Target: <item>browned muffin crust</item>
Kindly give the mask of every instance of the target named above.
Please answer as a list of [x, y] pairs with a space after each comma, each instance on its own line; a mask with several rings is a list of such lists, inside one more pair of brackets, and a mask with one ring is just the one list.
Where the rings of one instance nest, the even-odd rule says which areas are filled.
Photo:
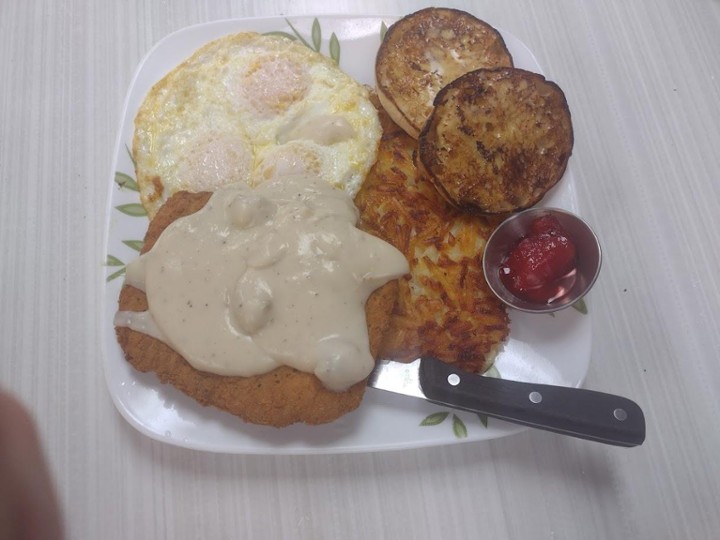
[[491, 214], [500, 214], [527, 208], [537, 203], [562, 178], [572, 151], [574, 140], [570, 111], [564, 94], [558, 85], [535, 73], [515, 68], [501, 68], [492, 70], [481, 69], [466, 74], [444, 88], [436, 97], [434, 109], [419, 138], [417, 159], [420, 170], [429, 177], [447, 200], [461, 209]]

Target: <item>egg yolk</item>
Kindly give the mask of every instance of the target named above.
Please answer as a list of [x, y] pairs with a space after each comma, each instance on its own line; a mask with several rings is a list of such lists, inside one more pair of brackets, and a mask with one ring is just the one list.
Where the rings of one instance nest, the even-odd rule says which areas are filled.
[[287, 58], [261, 58], [255, 63], [254, 68], [247, 73], [240, 82], [240, 92], [249, 102], [258, 114], [265, 116], [269, 116], [284, 112], [293, 104], [303, 99], [312, 83], [305, 67]]
[[211, 191], [225, 184], [237, 182], [248, 182], [253, 163], [253, 151], [247, 139], [239, 135], [215, 133], [206, 135], [193, 141], [180, 162], [178, 176], [184, 189], [188, 189], [192, 191]]

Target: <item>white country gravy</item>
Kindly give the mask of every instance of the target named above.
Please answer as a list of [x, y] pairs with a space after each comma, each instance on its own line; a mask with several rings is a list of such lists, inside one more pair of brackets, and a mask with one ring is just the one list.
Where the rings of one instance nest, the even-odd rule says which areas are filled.
[[303, 176], [283, 177], [252, 188], [240, 183], [218, 189], [199, 212], [176, 220], [165, 229], [152, 249], [127, 266], [126, 283], [145, 291], [148, 300], [149, 312], [118, 311], [114, 322], [163, 340], [198, 370], [224, 375], [254, 376], [284, 365], [314, 374], [331, 390], [340, 391], [365, 378], [375, 365], [370, 353], [364, 306], [369, 295], [378, 287], [408, 272], [408, 264], [402, 253], [389, 244], [354, 227], [359, 214], [348, 194], [320, 180]]

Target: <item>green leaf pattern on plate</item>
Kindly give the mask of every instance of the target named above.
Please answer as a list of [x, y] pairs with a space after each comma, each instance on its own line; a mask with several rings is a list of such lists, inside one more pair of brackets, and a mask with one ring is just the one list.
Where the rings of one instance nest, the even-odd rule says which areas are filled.
[[112, 255], [108, 254], [107, 257], [106, 262], [106, 266], [124, 266], [124, 264], [121, 260], [116, 257]]
[[287, 23], [290, 27], [293, 33], [298, 40], [302, 43], [309, 48], [314, 50], [313, 48], [303, 37], [292, 24], [288, 19], [285, 19]]
[[[314, 18], [312, 24], [310, 34], [310, 42], [306, 39], [290, 21], [287, 17], [285, 20], [289, 27], [292, 33], [281, 31], [277, 31], [265, 32], [264, 35], [276, 35], [283, 36], [292, 40], [297, 40], [310, 49], [321, 54], [322, 42], [322, 30], [321, 25], [318, 19]], [[338, 65], [340, 61], [340, 43], [334, 31], [330, 37], [328, 45], [328, 54]]]
[[335, 63], [339, 65], [340, 59], [340, 46], [339, 41], [335, 33], [332, 33], [329, 44], [329, 48], [330, 56], [335, 62]]
[[112, 255], [108, 254], [105, 265], [109, 267], [116, 267], [120, 266], [120, 269], [115, 271], [106, 278], [106, 282], [109, 282], [124, 274], [126, 270], [125, 263], [118, 258]]
[[[588, 308], [586, 300], [584, 298], [580, 298], [580, 299], [573, 303], [571, 307], [580, 313], [584, 315], [588, 315]], [[556, 317], [556, 313], [550, 312], [549, 314], [552, 318]]]
[[[109, 267], [121, 267], [106, 277], [106, 282], [110, 282], [123, 275], [126, 271], [126, 266], [124, 262], [114, 255], [108, 254], [105, 265]], [[115, 206], [115, 209], [127, 216], [134, 217], [139, 217], [148, 216], [143, 206], [138, 203], [127, 203]], [[128, 189], [139, 193], [139, 188], [136, 180], [129, 175], [120, 171], [116, 171], [115, 176], [115, 183], [122, 189]], [[142, 248], [144, 242], [141, 240], [122, 240], [123, 244], [134, 251], [139, 252]], [[128, 156], [134, 165], [132, 154], [126, 144], [125, 148]]]
[[[427, 416], [420, 422], [419, 426], [436, 426], [441, 424], [450, 416], [450, 412], [446, 411], [438, 411]], [[468, 434], [468, 429], [465, 423], [457, 414], [453, 413], [451, 422], [453, 433], [457, 439], [467, 438]], [[477, 414], [478, 417], [482, 425], [487, 428], [488, 424], [488, 420], [485, 415]]]
[[454, 434], [458, 439], [465, 438], [468, 436], [467, 428], [464, 422], [454, 413], [452, 416], [452, 425]]
[[141, 240], [123, 240], [122, 243], [134, 250], [140, 252], [143, 246], [144, 242]]
[[432, 426], [437, 425], [441, 423], [446, 419], [449, 414], [448, 412], [438, 412], [430, 415], [423, 419], [419, 426]]
[[579, 299], [579, 300], [572, 304], [572, 307], [576, 310], [582, 314], [588, 314], [588, 309], [587, 304], [584, 298]]
[[482, 374], [487, 377], [498, 378], [498, 379], [502, 378], [499, 371], [495, 365], [492, 365]]
[[114, 207], [121, 212], [129, 216], [136, 217], [142, 217], [147, 215], [146, 211], [142, 205], [138, 203], [129, 203], [125, 204]]
[[387, 32], [388, 28], [385, 22], [384, 21], [381, 23], [380, 34], [380, 40], [383, 41]]
[[136, 162], [133, 156], [132, 152], [127, 144], [126, 143], [125, 148], [127, 153], [132, 163], [134, 168], [136, 167]]
[[311, 32], [311, 36], [315, 52], [319, 52], [320, 51], [322, 35], [320, 24], [316, 17], [313, 21]]
[[139, 187], [137, 183], [133, 178], [126, 174], [119, 171], [115, 173], [115, 182], [121, 189], [126, 188], [135, 191], [139, 192]]
[[123, 267], [110, 275], [106, 278], [106, 282], [110, 282], [124, 274], [126, 270], [126, 267]]

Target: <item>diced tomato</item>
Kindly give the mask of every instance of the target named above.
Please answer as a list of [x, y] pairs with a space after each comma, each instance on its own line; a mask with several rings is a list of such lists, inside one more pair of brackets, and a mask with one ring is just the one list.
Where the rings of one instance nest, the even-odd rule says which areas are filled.
[[528, 234], [519, 241], [500, 268], [500, 276], [503, 283], [514, 295], [526, 300], [543, 303], [550, 302], [562, 295], [567, 289], [567, 277], [576, 268], [577, 258], [575, 246], [567, 236], [557, 219], [551, 216], [544, 216], [532, 222]]
[[563, 234], [564, 232], [560, 223], [555, 216], [550, 215], [546, 215], [538, 218], [530, 224], [529, 235], [533, 236], [545, 233], [551, 234], [554, 233]]

